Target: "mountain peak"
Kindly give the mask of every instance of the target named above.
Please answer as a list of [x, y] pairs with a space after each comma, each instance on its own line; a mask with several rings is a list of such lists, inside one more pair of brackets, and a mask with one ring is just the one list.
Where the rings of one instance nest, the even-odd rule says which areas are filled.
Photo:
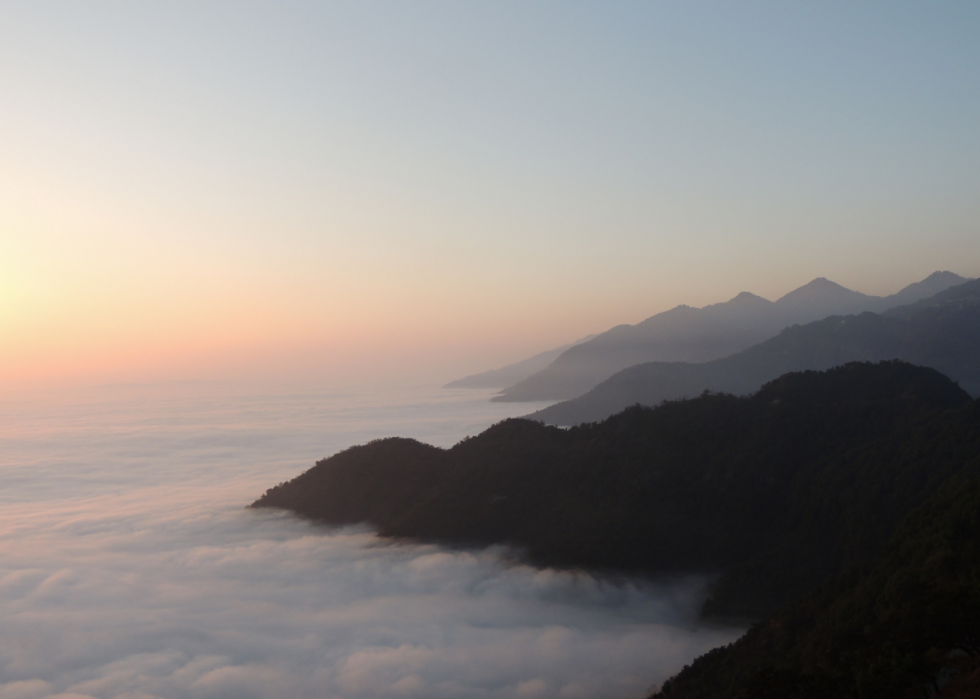
[[728, 303], [735, 302], [743, 303], [750, 302], [758, 303], [759, 302], [770, 303], [768, 300], [749, 292], [743, 291], [731, 299]]
[[919, 288], [924, 288], [942, 290], [951, 286], [966, 283], [969, 279], [949, 271], [937, 271], [932, 273], [920, 282], [911, 284], [903, 290]]
[[764, 298], [749, 292], [744, 291], [727, 301], [709, 305], [702, 308], [701, 311], [744, 314], [745, 313], [765, 313], [768, 308], [772, 306], [772, 302]]
[[927, 298], [944, 291], [952, 287], [964, 284], [970, 280], [948, 271], [936, 271], [921, 281], [909, 285], [898, 292], [886, 298], [889, 307], [896, 307], [911, 304]]
[[949, 271], [943, 270], [945, 271], [938, 271], [934, 272], [924, 279], [923, 282], [932, 281], [942, 279], [961, 280], [965, 281], [965, 278]]
[[843, 289], [849, 291], [850, 290], [824, 277], [818, 277], [805, 284], [787, 295], [806, 290], [812, 291], [835, 290]]
[[849, 299], [868, 298], [864, 294], [851, 290], [823, 277], [818, 277], [810, 282], [788, 293], [776, 301], [777, 304], [788, 305], [808, 304], [823, 301], [837, 300], [845, 298]]

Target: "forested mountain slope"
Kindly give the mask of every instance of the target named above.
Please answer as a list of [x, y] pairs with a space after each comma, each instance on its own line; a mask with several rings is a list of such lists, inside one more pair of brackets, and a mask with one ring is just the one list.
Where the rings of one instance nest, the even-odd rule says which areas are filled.
[[704, 610], [716, 616], [761, 617], [850, 565], [870, 559], [891, 536], [897, 522], [964, 467], [964, 456], [980, 453], [977, 410], [967, 394], [939, 373], [895, 361], [786, 375], [750, 397], [707, 395], [654, 408], [631, 408], [600, 423], [564, 430], [525, 420], [507, 420], [446, 450], [399, 438], [381, 440], [334, 455], [293, 480], [270, 489], [252, 506], [284, 508], [327, 524], [373, 523], [382, 535], [466, 545], [504, 543], [519, 547], [533, 563], [650, 575], [698, 572], [721, 575]]
[[847, 570], [752, 629], [737, 642], [704, 655], [665, 684], [655, 699], [916, 699], [927, 696], [952, 699], [980, 696], [980, 479], [980, 452], [961, 455], [968, 463], [961, 476], [952, 478], [939, 492], [905, 518], [885, 550], [872, 563]]
[[527, 416], [550, 424], [567, 425], [600, 420], [633, 404], [655, 405], [662, 401], [695, 396], [706, 390], [743, 395], [756, 390], [765, 383], [786, 372], [824, 369], [851, 361], [875, 361], [896, 358], [936, 369], [955, 380], [972, 395], [980, 395], [980, 279], [948, 289], [934, 298], [907, 307], [894, 309], [885, 314], [866, 313], [855, 316], [832, 317], [804, 325], [787, 328], [775, 337], [734, 355], [702, 364], [655, 362], [633, 366], [614, 375], [581, 397], [552, 406]]

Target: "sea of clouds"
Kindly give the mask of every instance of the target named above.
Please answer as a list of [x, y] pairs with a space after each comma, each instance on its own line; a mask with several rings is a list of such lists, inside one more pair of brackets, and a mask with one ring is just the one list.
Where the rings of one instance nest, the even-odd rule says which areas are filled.
[[7, 398], [0, 410], [0, 699], [102, 699], [404, 697], [640, 697], [697, 655], [737, 637], [741, 630], [698, 627], [694, 615], [703, 593], [703, 580], [679, 579], [656, 584], [603, 580], [586, 574], [537, 569], [513, 563], [501, 550], [453, 551], [425, 545], [397, 545], [375, 537], [367, 528], [325, 529], [280, 512], [243, 509], [265, 489], [310, 467], [317, 458], [376, 437], [399, 434], [446, 446], [528, 406], [489, 403], [482, 393], [439, 391], [262, 395], [212, 387], [148, 387]]

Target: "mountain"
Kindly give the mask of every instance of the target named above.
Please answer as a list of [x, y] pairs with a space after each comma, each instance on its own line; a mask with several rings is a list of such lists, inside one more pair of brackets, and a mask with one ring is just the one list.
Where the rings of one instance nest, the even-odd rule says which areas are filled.
[[493, 370], [467, 376], [448, 383], [443, 388], [500, 389], [520, 381], [545, 368], [564, 352], [572, 347], [592, 339], [596, 335], [590, 335], [572, 343], [540, 353], [521, 361]]
[[845, 315], [871, 311], [885, 310], [889, 302], [886, 298], [867, 295], [853, 291], [822, 277], [816, 279], [801, 287], [788, 293], [776, 301], [774, 305], [780, 312], [778, 316], [792, 323], [804, 323], [832, 315]]
[[980, 536], [980, 456], [975, 451], [966, 470], [972, 477], [951, 478], [934, 496], [903, 519], [885, 550], [871, 563], [847, 570], [756, 626], [735, 643], [707, 653], [664, 684], [655, 699], [879, 699], [934, 697], [938, 699], [963, 699], [980, 696]]
[[748, 348], [773, 336], [789, 325], [811, 322], [833, 315], [845, 315], [869, 311], [881, 311], [894, 306], [915, 301], [967, 280], [949, 272], [937, 272], [889, 297], [868, 296], [848, 289], [823, 278], [818, 278], [772, 302], [744, 291], [729, 301], [700, 308], [681, 306], [651, 317], [636, 325], [621, 325], [563, 352], [547, 367], [508, 387], [492, 400], [501, 402], [547, 400], [566, 400], [580, 396], [617, 372], [633, 365], [654, 361], [700, 363], [722, 358]]
[[564, 352], [545, 369], [505, 389], [493, 401], [524, 401], [567, 398], [580, 395], [608, 376], [625, 367], [656, 358], [671, 360], [687, 358], [691, 361], [706, 361], [738, 351], [776, 333], [784, 324], [781, 315], [773, 312], [773, 303], [755, 295], [743, 293], [728, 301], [699, 309], [686, 306], [680, 306], [652, 317], [635, 326], [621, 325]]
[[853, 361], [873, 361], [896, 358], [936, 369], [957, 381], [972, 395], [980, 395], [980, 279], [945, 290], [930, 299], [881, 314], [867, 313], [854, 316], [834, 316], [810, 323], [786, 328], [775, 337], [725, 358], [699, 364], [672, 362], [654, 362], [637, 365], [619, 372], [578, 398], [532, 413], [528, 418], [558, 425], [568, 425], [600, 420], [633, 404], [655, 405], [662, 401], [694, 396], [706, 391], [747, 394], [783, 373], [810, 369], [818, 370]]
[[750, 397], [708, 395], [651, 408], [633, 407], [599, 423], [564, 430], [521, 419], [507, 420], [446, 450], [401, 438], [379, 440], [338, 453], [289, 482], [270, 489], [251, 507], [277, 507], [332, 525], [370, 522], [383, 535], [462, 545], [510, 544], [535, 564], [653, 575], [697, 572], [719, 576], [704, 610], [711, 615], [760, 618], [849, 566], [870, 560], [892, 535], [898, 522], [980, 454], [980, 410], [967, 394], [938, 372], [897, 361], [874, 364], [855, 363], [828, 371], [787, 374]]
[[960, 284], [938, 292], [934, 295], [904, 306], [895, 307], [883, 312], [885, 316], [904, 319], [908, 319], [924, 311], [943, 311], [959, 309], [980, 304], [980, 284], [975, 282]]
[[951, 287], [960, 285], [970, 280], [947, 271], [937, 271], [922, 281], [909, 285], [897, 293], [886, 298], [885, 309], [889, 308], [908, 305], [923, 299], [929, 298]]

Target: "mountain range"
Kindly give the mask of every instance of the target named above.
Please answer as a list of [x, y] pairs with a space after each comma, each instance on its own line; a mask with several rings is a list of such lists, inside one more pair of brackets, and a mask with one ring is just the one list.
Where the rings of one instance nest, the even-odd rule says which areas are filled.
[[721, 392], [742, 395], [750, 393], [783, 373], [808, 369], [819, 370], [849, 362], [900, 359], [936, 369], [958, 382], [971, 395], [980, 395], [980, 280], [973, 280], [947, 289], [929, 298], [879, 314], [867, 312], [859, 315], [833, 316], [807, 324], [788, 327], [774, 337], [728, 357], [698, 364], [683, 362], [651, 362], [630, 367], [613, 375], [582, 396], [533, 413], [527, 417], [550, 424], [569, 425], [602, 419], [632, 404], [655, 405], [663, 401], [695, 396], [705, 391]]
[[[700, 573], [714, 577], [702, 617], [757, 621], [739, 641], [710, 651], [663, 684], [653, 699], [873, 699], [912, 698], [965, 699], [980, 693], [980, 404], [940, 372], [899, 361], [849, 363], [827, 371], [789, 372], [747, 397], [711, 393], [650, 408], [634, 406], [602, 421], [565, 430], [522, 419], [508, 419], [446, 450], [403, 438], [381, 439], [334, 454], [292, 480], [271, 488], [250, 506], [280, 508], [328, 525], [371, 523], [380, 535], [461, 546], [507, 544], [531, 564], [653, 577]], [[921, 304], [909, 317], [958, 309], [963, 293]]]
[[267, 490], [251, 507], [281, 508], [326, 525], [369, 523], [383, 536], [465, 547], [504, 544], [514, 557], [537, 566], [585, 569], [611, 579], [699, 574], [712, 581], [700, 616], [717, 623], [753, 624], [741, 639], [698, 658], [659, 688], [650, 699], [963, 699], [980, 696], [980, 401], [980, 291], [980, 279], [948, 286], [949, 277], [941, 272], [893, 297], [906, 302], [866, 311], [867, 299], [820, 279], [773, 303], [745, 294], [697, 316], [729, 339], [737, 333], [737, 318], [763, 318], [773, 304], [820, 316], [827, 300], [859, 312], [788, 325], [776, 335], [727, 356], [702, 362], [646, 362], [619, 371], [582, 396], [521, 419], [509, 419], [446, 450], [404, 438], [381, 439], [334, 454], [297, 477]]
[[770, 612], [847, 565], [865, 560], [885, 543], [897, 521], [961, 465], [959, 460], [935, 455], [933, 438], [947, 428], [945, 412], [973, 404], [968, 395], [940, 373], [896, 361], [877, 364], [852, 364], [823, 373], [788, 374], [747, 398], [713, 394], [652, 408], [633, 407], [602, 422], [564, 430], [521, 419], [507, 420], [446, 450], [401, 438], [379, 440], [335, 454], [291, 481], [269, 489], [252, 507], [279, 507], [334, 526], [369, 521], [383, 535], [462, 545], [511, 544], [537, 564], [656, 575], [683, 572], [723, 573], [705, 610], [715, 616], [757, 617]]
[[[635, 325], [621, 325], [558, 352], [547, 365], [504, 388], [494, 401], [510, 402], [571, 399], [581, 395], [622, 369], [650, 361], [702, 363], [722, 358], [748, 348], [773, 336], [789, 325], [811, 322], [832, 315], [845, 315], [868, 311], [877, 312], [923, 299], [968, 280], [950, 272], [938, 272], [889, 296], [877, 297], [856, 292], [823, 278], [816, 279], [773, 302], [747, 292], [741, 293], [729, 301], [699, 308], [682, 305], [651, 317]], [[504, 374], [512, 377], [544, 362], [550, 355], [546, 353], [520, 364], [520, 370]], [[449, 386], [495, 387], [486, 381], [476, 384], [476, 377], [468, 377]], [[494, 374], [493, 379], [498, 385], [503, 377]]]

